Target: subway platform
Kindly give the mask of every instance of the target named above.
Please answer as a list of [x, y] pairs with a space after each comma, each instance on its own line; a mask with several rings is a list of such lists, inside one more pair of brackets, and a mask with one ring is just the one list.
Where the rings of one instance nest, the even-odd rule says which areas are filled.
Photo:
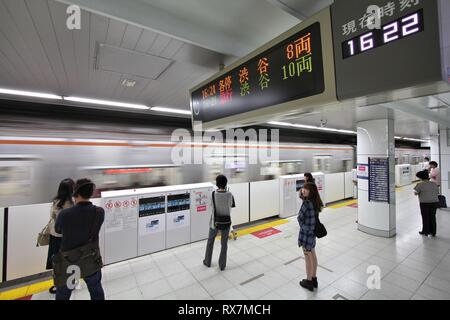
[[[397, 236], [389, 239], [372, 236], [357, 230], [357, 201], [347, 201], [326, 208], [320, 217], [328, 230], [328, 236], [317, 240], [318, 272], [319, 289], [312, 293], [300, 287], [298, 282], [306, 276], [303, 255], [297, 244], [298, 225], [295, 217], [271, 222], [259, 226], [238, 230], [238, 240], [229, 242], [228, 261], [226, 271], [220, 271], [217, 262], [220, 249], [220, 241], [216, 242], [212, 267], [207, 269], [202, 263], [206, 240], [108, 266], [103, 269], [103, 283], [107, 300], [360, 300], [412, 300], [450, 299], [450, 212], [439, 210], [437, 215], [438, 233], [436, 238], [420, 236], [421, 218], [417, 199], [413, 194], [412, 185], [397, 190]], [[55, 297], [47, 292], [52, 280], [0, 292], [0, 300], [13, 299], [51, 300]], [[370, 274], [366, 273], [369, 266], [378, 266], [381, 271], [381, 289], [369, 289], [367, 284]], [[72, 300], [88, 300], [90, 296], [83, 282], [80, 288], [73, 292]]]

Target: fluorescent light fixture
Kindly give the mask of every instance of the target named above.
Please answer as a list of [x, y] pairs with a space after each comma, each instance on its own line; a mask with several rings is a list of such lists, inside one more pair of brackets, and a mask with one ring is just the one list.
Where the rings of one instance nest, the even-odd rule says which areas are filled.
[[395, 139], [402, 140], [404, 138], [396, 136], [395, 135]]
[[151, 111], [155, 111], [159, 112], [170, 113], [178, 114], [191, 115], [191, 111], [178, 109], [163, 107], [158, 107], [157, 106], [150, 108]]
[[0, 88], [0, 94], [11, 95], [24, 96], [37, 98], [50, 99], [56, 100], [60, 100], [63, 98], [60, 96], [51, 94], [36, 92], [25, 91], [19, 90], [12, 90], [10, 89]]
[[431, 142], [428, 140], [421, 139], [407, 138], [403, 138], [403, 140], [411, 141], [422, 142]]
[[135, 104], [112, 101], [102, 100], [101, 100], [77, 97], [64, 97], [64, 100], [68, 101], [100, 105], [117, 107], [126, 108], [137, 109], [146, 110], [150, 109], [150, 108], [144, 105]]
[[268, 122], [269, 125], [280, 126], [291, 127], [303, 129], [316, 130], [320, 131], [333, 132], [345, 134], [357, 134], [357, 132], [349, 130], [345, 130], [330, 128], [320, 127], [307, 125], [295, 124], [285, 122], [281, 122], [271, 121], [273, 122]]

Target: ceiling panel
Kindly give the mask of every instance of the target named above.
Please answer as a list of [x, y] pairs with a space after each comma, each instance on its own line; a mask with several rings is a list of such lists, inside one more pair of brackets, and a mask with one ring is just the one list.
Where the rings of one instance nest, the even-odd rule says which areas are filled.
[[79, 92], [80, 86], [80, 77], [75, 54], [74, 37], [74, 32], [65, 27], [66, 23], [66, 12], [67, 6], [57, 2], [48, 1], [52, 21], [54, 24], [54, 31], [56, 35], [59, 51], [62, 57], [64, 67], [68, 82], [69, 90]]

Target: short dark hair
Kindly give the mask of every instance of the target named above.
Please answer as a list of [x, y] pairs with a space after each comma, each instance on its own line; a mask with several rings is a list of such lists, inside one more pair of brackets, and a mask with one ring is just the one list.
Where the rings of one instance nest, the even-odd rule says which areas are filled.
[[423, 158], [428, 161], [430, 161], [430, 158], [428, 157]]
[[429, 162], [429, 166], [430, 165], [437, 167], [438, 167], [438, 163], [434, 161]]
[[424, 171], [419, 171], [416, 175], [416, 177], [422, 180], [428, 180], [430, 179], [428, 170], [422, 170]]
[[228, 180], [227, 180], [226, 176], [222, 175], [218, 175], [216, 178], [216, 186], [221, 189], [225, 189], [227, 185]]
[[92, 196], [94, 192], [96, 187], [94, 183], [91, 180], [87, 179], [79, 179], [81, 180], [77, 180], [74, 187], [74, 191], [73, 196], [75, 197], [80, 196], [85, 199], [90, 199]]

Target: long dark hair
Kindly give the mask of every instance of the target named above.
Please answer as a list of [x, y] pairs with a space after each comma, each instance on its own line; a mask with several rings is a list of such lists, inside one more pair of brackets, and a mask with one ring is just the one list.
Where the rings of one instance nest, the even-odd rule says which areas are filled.
[[315, 181], [312, 174], [310, 173], [305, 173], [304, 175], [305, 179], [306, 177], [308, 181], [307, 182], [311, 183], [315, 183], [313, 182]]
[[313, 183], [309, 183], [309, 182], [304, 184], [303, 188], [309, 190], [309, 196], [305, 199], [311, 201], [317, 214], [321, 212], [324, 206], [323, 202], [322, 202], [317, 186]]
[[74, 182], [72, 179], [68, 178], [63, 180], [62, 180], [59, 185], [57, 194], [53, 201], [56, 202], [56, 206], [59, 208], [63, 208], [64, 204], [68, 201], [73, 204], [72, 196], [73, 192]]

